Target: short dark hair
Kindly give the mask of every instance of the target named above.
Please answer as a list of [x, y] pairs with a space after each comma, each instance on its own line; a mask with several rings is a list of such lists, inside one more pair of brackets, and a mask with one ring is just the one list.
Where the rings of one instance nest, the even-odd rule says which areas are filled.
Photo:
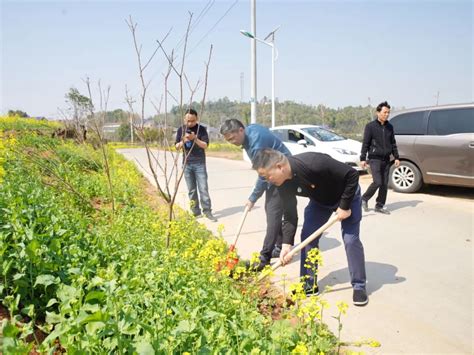
[[388, 103], [387, 101], [383, 101], [385, 102], [381, 102], [376, 108], [376, 111], [379, 112], [381, 111], [383, 107], [388, 107], [386, 108], [391, 109], [391, 107]]
[[198, 115], [197, 111], [191, 108], [190, 108], [186, 110], [185, 115], [188, 114], [194, 115], [194, 116], [198, 117]]
[[268, 169], [274, 167], [278, 163], [283, 162], [287, 162], [287, 157], [279, 151], [269, 148], [264, 148], [266, 149], [259, 150], [256, 154], [252, 160], [252, 167], [254, 170], [263, 169]]
[[237, 119], [228, 119], [221, 125], [220, 130], [220, 134], [224, 135], [238, 131], [241, 127], [245, 129], [245, 127], [242, 122]]

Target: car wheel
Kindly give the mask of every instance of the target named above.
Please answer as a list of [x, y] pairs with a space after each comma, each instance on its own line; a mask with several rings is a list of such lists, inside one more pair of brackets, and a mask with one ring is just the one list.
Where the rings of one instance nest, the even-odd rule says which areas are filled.
[[412, 193], [418, 191], [421, 187], [423, 183], [422, 175], [420, 171], [413, 163], [406, 161], [401, 161], [399, 166], [392, 165], [390, 172], [390, 185], [395, 191], [405, 193]]

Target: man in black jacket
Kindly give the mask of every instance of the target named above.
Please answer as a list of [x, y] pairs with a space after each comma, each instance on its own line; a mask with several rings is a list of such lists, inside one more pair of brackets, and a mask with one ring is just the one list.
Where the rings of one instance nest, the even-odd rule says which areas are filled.
[[394, 163], [397, 168], [400, 163], [393, 127], [388, 121], [391, 106], [386, 101], [379, 104], [376, 109], [377, 113], [377, 119], [367, 124], [365, 128], [360, 160], [363, 168], [367, 168], [367, 152], [373, 181], [362, 197], [362, 207], [366, 213], [368, 210], [368, 202], [378, 189], [379, 190], [376, 202], [375, 211], [384, 214], [391, 214], [384, 206], [386, 201], [390, 166], [390, 155], [394, 155], [395, 161]]
[[[350, 276], [353, 289], [353, 303], [358, 306], [363, 306], [367, 304], [365, 260], [364, 249], [359, 237], [361, 216], [361, 197], [357, 171], [347, 165], [336, 160], [325, 154], [309, 152], [287, 157], [278, 151], [270, 149], [265, 149], [258, 152], [253, 160], [253, 168], [266, 180], [277, 187], [283, 203], [283, 223], [282, 227], [283, 243], [280, 258], [283, 265], [287, 264], [292, 259], [287, 256], [293, 244], [298, 222], [296, 203], [296, 195], [309, 197], [309, 201], [304, 213], [304, 221], [301, 236], [302, 242], [327, 221], [335, 210], [342, 226], [342, 235], [348, 262]], [[305, 283], [306, 294], [318, 294], [316, 274], [307, 265], [307, 255], [312, 248], [318, 248], [320, 238], [316, 238], [301, 251], [300, 274], [302, 279]]]

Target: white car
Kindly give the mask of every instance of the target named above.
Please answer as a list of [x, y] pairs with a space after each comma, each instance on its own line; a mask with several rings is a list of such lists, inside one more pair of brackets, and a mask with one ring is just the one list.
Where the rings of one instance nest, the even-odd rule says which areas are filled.
[[284, 126], [277, 126], [270, 129], [273, 133], [281, 139], [293, 155], [310, 151], [324, 153], [329, 155], [335, 159], [349, 165], [359, 171], [363, 170], [360, 166], [359, 156], [361, 151], [362, 143], [354, 140], [343, 137], [320, 126], [312, 125], [286, 125]]

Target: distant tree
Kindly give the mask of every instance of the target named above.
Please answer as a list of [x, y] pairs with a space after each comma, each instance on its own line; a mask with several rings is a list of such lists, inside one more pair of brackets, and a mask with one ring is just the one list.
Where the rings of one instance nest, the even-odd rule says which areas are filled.
[[250, 124], [251, 109], [249, 105], [241, 105], [240, 109], [240, 113], [241, 121], [246, 125]]
[[128, 142], [131, 140], [131, 133], [130, 124], [128, 123], [122, 123], [118, 129], [117, 132], [119, 141]]
[[83, 129], [87, 127], [87, 120], [89, 113], [93, 111], [94, 108], [91, 99], [83, 95], [75, 88], [70, 88], [69, 92], [65, 96], [67, 104], [68, 102], [70, 112], [71, 112], [73, 124], [77, 132], [79, 132]]
[[16, 116], [26, 118], [30, 116], [25, 112], [20, 110], [9, 110], [8, 112], [8, 116], [11, 117]]
[[[350, 106], [334, 109], [321, 104], [314, 106], [288, 100], [286, 101], [276, 101], [276, 125], [293, 124], [311, 124], [324, 126], [341, 134], [352, 137], [360, 138], [366, 123], [371, 119], [367, 113], [371, 110], [370, 106]], [[230, 100], [226, 97], [213, 101], [209, 101], [205, 103], [206, 110], [205, 115], [199, 119], [203, 124], [218, 128], [225, 119], [230, 118], [235, 118], [239, 119], [246, 125], [250, 124], [250, 104]], [[270, 126], [271, 122], [271, 114], [268, 103], [262, 100], [257, 106], [257, 122], [266, 126]], [[173, 126], [179, 126], [182, 122], [179, 106], [173, 106], [168, 117], [168, 124], [177, 123]], [[201, 103], [193, 102], [191, 106], [199, 110]]]
[[117, 109], [113, 111], [108, 111], [105, 116], [105, 123], [124, 123], [129, 121], [129, 112], [125, 111], [121, 109]]

